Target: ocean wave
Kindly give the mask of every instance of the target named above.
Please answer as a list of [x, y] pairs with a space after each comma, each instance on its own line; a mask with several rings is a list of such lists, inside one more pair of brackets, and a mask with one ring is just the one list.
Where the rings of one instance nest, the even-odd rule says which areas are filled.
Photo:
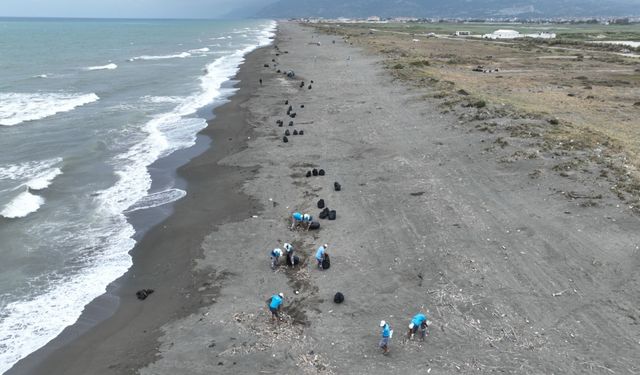
[[14, 191], [27, 188], [16, 196], [3, 207], [0, 216], [7, 218], [19, 218], [24, 217], [38, 210], [45, 202], [44, 198], [31, 193], [30, 190], [42, 190], [48, 188], [54, 179], [62, 173], [61, 169], [57, 165], [62, 162], [62, 158], [55, 158], [39, 161], [32, 161], [6, 166], [0, 166], [0, 179], [10, 180], [15, 181], [15, 186], [8, 191]]
[[32, 77], [34, 78], [48, 78], [48, 75], [46, 74], [39, 74], [41, 75], [36, 75]]
[[118, 66], [114, 63], [109, 63], [109, 64], [101, 66], [93, 66], [85, 68], [85, 69], [89, 71], [100, 70], [112, 70], [117, 69]]
[[153, 104], [168, 103], [180, 103], [184, 101], [185, 97], [179, 96], [148, 96], [148, 95], [141, 98], [144, 102]]
[[97, 101], [99, 98], [95, 93], [85, 94], [55, 93], [0, 93], [0, 125], [11, 126], [30, 121], [37, 120], [52, 116], [58, 113], [71, 111], [77, 107]]
[[202, 48], [189, 50], [188, 52], [191, 53], [205, 53], [210, 51], [210, 49], [206, 47], [204, 47]]
[[106, 250], [101, 254], [96, 254], [87, 260], [89, 264], [77, 274], [71, 275], [60, 279], [50, 276], [56, 280], [48, 290], [39, 290], [42, 294], [28, 297], [23, 300], [10, 303], [3, 307], [0, 322], [0, 373], [4, 373], [16, 362], [43, 346], [56, 336], [66, 327], [76, 322], [86, 304], [105, 292], [105, 286], [122, 275], [131, 265], [131, 259], [127, 252], [136, 244], [131, 238], [135, 231], [123, 218], [107, 229], [86, 226], [74, 228], [81, 238], [60, 238], [65, 241], [76, 241], [96, 238], [86, 247], [94, 249], [100, 247]]
[[156, 207], [177, 201], [187, 195], [187, 192], [183, 190], [174, 188], [163, 191], [150, 194], [144, 197], [127, 209], [126, 213], [128, 213], [140, 210]]
[[170, 112], [157, 115], [147, 122], [143, 128], [147, 134], [144, 140], [133, 146], [126, 152], [118, 156], [114, 161], [115, 173], [118, 178], [117, 182], [111, 187], [99, 193], [96, 197], [102, 209], [112, 214], [118, 214], [124, 212], [146, 196], [151, 186], [151, 178], [146, 168], [158, 159], [166, 156], [178, 150], [192, 146], [195, 142], [197, 133], [207, 126], [204, 119], [189, 117], [195, 114], [197, 110], [209, 104], [221, 95], [221, 88], [222, 84], [233, 77], [237, 72], [244, 59], [244, 55], [256, 48], [269, 44], [276, 24], [272, 21], [261, 34], [256, 43], [244, 47], [227, 56], [220, 57], [207, 66], [205, 75], [200, 78], [201, 92], [187, 97]]
[[32, 190], [42, 190], [47, 188], [57, 176], [63, 173], [59, 168], [54, 168], [47, 171], [31, 179], [24, 184]]
[[156, 123], [157, 128], [167, 140], [167, 147], [161, 152], [160, 157], [165, 157], [178, 150], [188, 148], [194, 145], [196, 141], [197, 133], [208, 126], [206, 120], [199, 118], [172, 118], [172, 116], [166, 116]]
[[182, 53], [170, 55], [155, 55], [157, 56], [150, 55], [146, 55], [134, 57], [129, 60], [130, 61], [143, 60], [161, 60], [165, 59], [184, 58], [191, 57], [192, 55], [191, 53], [187, 52], [182, 52]]
[[32, 194], [28, 191], [24, 191], [11, 200], [0, 212], [0, 216], [11, 219], [24, 217], [38, 210], [45, 202], [44, 198], [37, 195]]
[[22, 182], [30, 180], [35, 180], [59, 170], [56, 166], [62, 162], [62, 158], [57, 157], [43, 160], [22, 162], [22, 163], [0, 166], [0, 179], [8, 179]]

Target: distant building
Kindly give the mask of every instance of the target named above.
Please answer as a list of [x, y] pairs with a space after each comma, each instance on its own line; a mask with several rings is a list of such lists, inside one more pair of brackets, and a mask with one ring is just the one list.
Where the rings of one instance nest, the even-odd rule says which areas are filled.
[[483, 39], [490, 39], [494, 40], [501, 39], [508, 39], [527, 38], [548, 39], [552, 39], [556, 38], [556, 33], [541, 32], [530, 34], [521, 34], [517, 31], [513, 30], [497, 30], [492, 33], [483, 35]]
[[530, 38], [549, 39], [554, 39], [556, 38], [556, 34], [554, 33], [542, 32], [538, 32], [540, 33], [529, 34], [525, 34], [524, 37]]
[[488, 34], [484, 34], [483, 37], [485, 39], [512, 39], [521, 38], [522, 36], [518, 31], [512, 30], [508, 30], [500, 29], [502, 30], [497, 30], [492, 33]]
[[391, 20], [394, 22], [404, 23], [409, 22], [414, 22], [418, 21], [418, 18], [412, 17], [396, 17]]
[[367, 18], [367, 21], [370, 22], [380, 22], [381, 20], [382, 19], [378, 16], [371, 16]]
[[456, 31], [455, 34], [457, 36], [467, 36], [471, 35], [471, 32], [469, 31]]

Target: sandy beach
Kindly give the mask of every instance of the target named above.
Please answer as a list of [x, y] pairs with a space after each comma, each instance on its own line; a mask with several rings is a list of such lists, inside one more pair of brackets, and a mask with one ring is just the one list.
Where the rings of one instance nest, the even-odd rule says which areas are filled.
[[[103, 299], [119, 299], [114, 316], [100, 320], [100, 300], [90, 304], [81, 321], [44, 348], [17, 364], [8, 374], [284, 374], [485, 373], [634, 373], [640, 370], [639, 250], [638, 217], [602, 185], [585, 185], [581, 180], [550, 173], [551, 155], [505, 163], [487, 149], [500, 135], [470, 131], [455, 113], [442, 114], [427, 88], [416, 88], [395, 80], [384, 68], [381, 57], [368, 54], [337, 37], [317, 33], [313, 28], [282, 22], [273, 45], [250, 53], [237, 78], [239, 90], [229, 103], [215, 109], [216, 118], [204, 132], [213, 140], [211, 148], [178, 171], [187, 182], [188, 192], [169, 219], [149, 231], [133, 252], [134, 266]], [[320, 220], [320, 231], [289, 231], [290, 213], [299, 211], [318, 216], [317, 200], [322, 199], [337, 213], [336, 221]], [[291, 241], [304, 262], [298, 268], [269, 268], [269, 250]], [[432, 323], [425, 342], [402, 340], [412, 316], [423, 311]], [[272, 325], [266, 301], [275, 293], [284, 292], [284, 322]], [[383, 356], [377, 346], [382, 318], [394, 329], [389, 355]], [[315, 268], [314, 251], [323, 243], [328, 243], [332, 268], [322, 271]], [[602, 196], [596, 206], [567, 197], [566, 191]], [[152, 287], [156, 292], [143, 302], [136, 299], [135, 290]], [[337, 291], [345, 294], [345, 303], [335, 305], [332, 298]], [[325, 176], [304, 176], [313, 168], [326, 170]], [[305, 131], [283, 141], [284, 131]], [[276, 72], [294, 70], [294, 79]], [[296, 118], [285, 115], [290, 104]], [[342, 184], [342, 191], [334, 191], [334, 181]], [[543, 171], [532, 179], [533, 169]]]

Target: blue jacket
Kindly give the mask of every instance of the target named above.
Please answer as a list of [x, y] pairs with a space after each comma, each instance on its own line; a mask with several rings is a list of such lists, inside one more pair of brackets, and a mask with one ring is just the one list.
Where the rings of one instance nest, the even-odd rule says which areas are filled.
[[419, 327], [423, 323], [427, 320], [427, 318], [424, 314], [420, 313], [416, 315], [415, 315], [412, 320], [411, 323], [415, 324], [414, 325]]
[[272, 308], [277, 309], [282, 303], [282, 298], [278, 295], [274, 295], [271, 297], [271, 301], [269, 307]]
[[388, 323], [382, 327], [382, 337], [385, 338], [391, 337], [390, 336], [390, 327]]
[[316, 259], [320, 261], [323, 260], [325, 251], [325, 248], [322, 246], [320, 246], [317, 250], [315, 257]]

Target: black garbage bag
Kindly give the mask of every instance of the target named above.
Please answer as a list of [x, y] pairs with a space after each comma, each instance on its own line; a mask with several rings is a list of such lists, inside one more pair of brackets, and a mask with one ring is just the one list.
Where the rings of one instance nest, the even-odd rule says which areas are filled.
[[293, 264], [291, 261], [290, 257], [287, 257], [286, 262], [287, 265], [290, 266], [294, 266], [299, 264], [300, 262], [300, 258], [296, 255], [294, 255], [293, 258]]
[[328, 219], [331, 220], [336, 220], [336, 210], [332, 210], [329, 212]]
[[343, 293], [339, 292], [337, 292], [334, 296], [334, 303], [339, 304], [343, 302], [344, 301], [344, 297]]
[[330, 268], [330, 258], [328, 254], [326, 253], [325, 252], [324, 257], [322, 263], [322, 269], [324, 269], [325, 270]]
[[143, 289], [136, 292], [136, 294], [137, 298], [141, 300], [145, 300], [148, 296], [154, 292], [154, 290], [152, 289]]
[[317, 203], [317, 206], [319, 209], [323, 209], [325, 207], [325, 203], [324, 199], [320, 199]]

